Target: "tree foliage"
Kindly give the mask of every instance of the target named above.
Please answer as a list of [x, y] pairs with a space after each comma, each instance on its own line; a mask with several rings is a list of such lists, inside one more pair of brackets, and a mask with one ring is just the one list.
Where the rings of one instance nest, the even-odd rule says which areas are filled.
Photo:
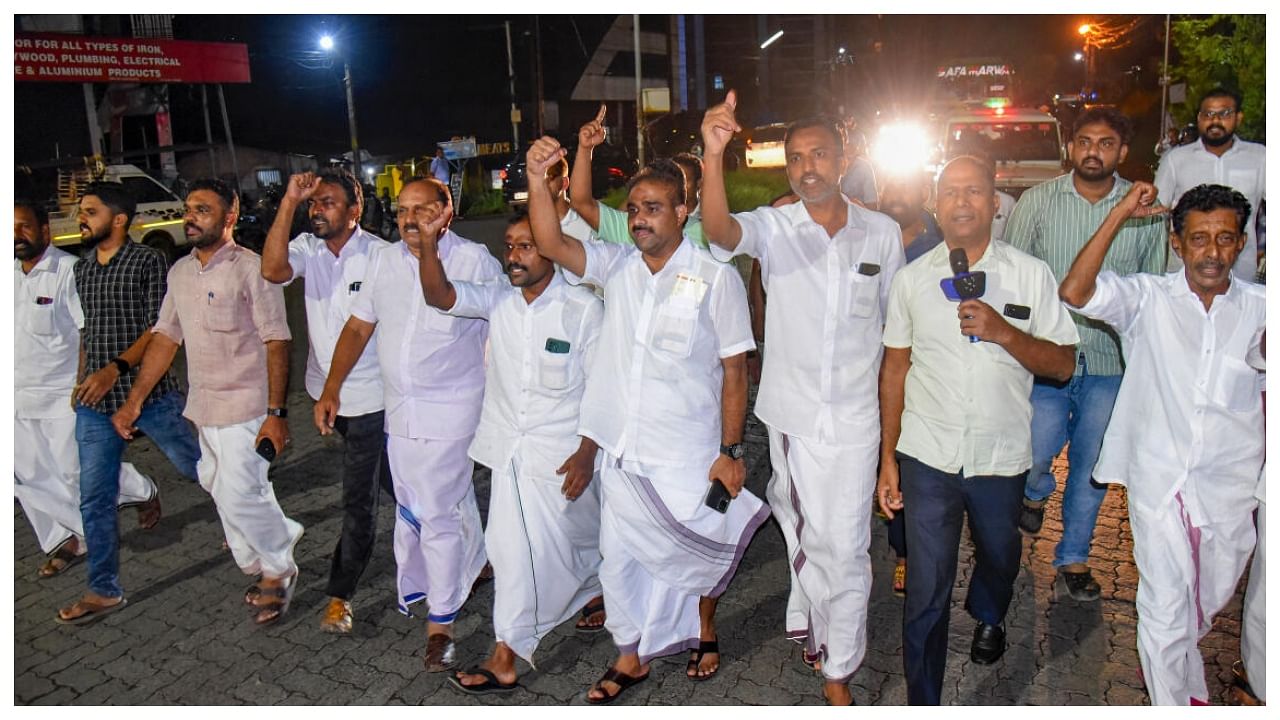
[[1178, 56], [1170, 63], [1169, 74], [1172, 82], [1186, 81], [1188, 103], [1170, 108], [1180, 123], [1193, 123], [1198, 109], [1195, 104], [1204, 93], [1216, 87], [1223, 87], [1238, 93], [1243, 97], [1244, 119], [1237, 132], [1246, 139], [1265, 142], [1265, 15], [1213, 15], [1175, 18], [1172, 23], [1172, 40]]

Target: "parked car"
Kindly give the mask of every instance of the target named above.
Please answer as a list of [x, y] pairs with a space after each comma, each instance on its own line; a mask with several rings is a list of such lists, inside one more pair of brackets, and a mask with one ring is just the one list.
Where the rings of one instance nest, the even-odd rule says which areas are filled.
[[783, 123], [776, 123], [768, 125], [755, 127], [745, 135], [745, 157], [747, 168], [778, 168], [785, 167], [786, 163], [784, 141], [787, 125]]
[[[606, 143], [596, 148], [593, 153], [592, 170], [592, 190], [598, 196], [611, 189], [625, 185], [627, 181], [638, 169], [635, 160], [624, 150]], [[503, 191], [504, 199], [509, 208], [513, 210], [528, 203], [528, 179], [526, 175], [525, 153], [521, 152], [511, 159], [502, 171]], [[568, 148], [567, 156], [571, 164], [575, 156], [576, 148]]]

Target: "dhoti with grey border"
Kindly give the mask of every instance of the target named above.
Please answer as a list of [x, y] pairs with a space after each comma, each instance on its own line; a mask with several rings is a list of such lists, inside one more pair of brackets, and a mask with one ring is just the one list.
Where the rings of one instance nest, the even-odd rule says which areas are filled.
[[848, 682], [865, 656], [867, 638], [866, 623], [872, 576], [869, 552], [871, 504], [875, 488], [879, 439], [879, 432], [871, 432], [846, 444], [837, 445], [800, 439], [768, 427], [773, 474], [766, 495], [786, 541], [791, 579], [785, 627], [788, 638], [805, 643], [808, 655], [820, 657], [824, 677], [831, 682]]
[[768, 505], [744, 489], [722, 515], [704, 505], [710, 465], [694, 467], [661, 467], [621, 460], [605, 453], [600, 476], [604, 499], [601, 521], [600, 549], [603, 559], [599, 573], [608, 611], [606, 625], [621, 653], [638, 653], [640, 662], [698, 647], [700, 625], [698, 607], [701, 596], [718, 597], [726, 590], [754, 533], [769, 515]]

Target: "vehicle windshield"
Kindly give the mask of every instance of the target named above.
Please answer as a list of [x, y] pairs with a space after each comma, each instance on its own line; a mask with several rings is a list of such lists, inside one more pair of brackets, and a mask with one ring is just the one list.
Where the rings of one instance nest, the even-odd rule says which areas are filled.
[[946, 142], [947, 158], [968, 154], [985, 155], [993, 161], [1058, 161], [1060, 157], [1058, 133], [1054, 124], [1049, 122], [980, 121], [955, 123], [950, 124]]

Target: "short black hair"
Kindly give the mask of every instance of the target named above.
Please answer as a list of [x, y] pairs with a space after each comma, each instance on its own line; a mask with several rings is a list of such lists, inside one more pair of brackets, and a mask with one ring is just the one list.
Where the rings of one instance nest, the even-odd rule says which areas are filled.
[[1242, 98], [1238, 93], [1223, 87], [1219, 86], [1208, 91], [1202, 95], [1197, 106], [1197, 110], [1202, 107], [1205, 101], [1217, 97], [1223, 97], [1232, 99], [1235, 104], [1235, 108], [1237, 112], [1242, 111]]
[[813, 128], [823, 129], [832, 137], [836, 144], [837, 153], [843, 154], [845, 142], [844, 134], [841, 130], [841, 124], [832, 117], [825, 115], [818, 115], [798, 120], [787, 126], [784, 138], [784, 147], [788, 145], [795, 134], [800, 131]]
[[451, 196], [450, 189], [446, 184], [433, 176], [415, 175], [402, 184], [401, 191], [411, 185], [417, 183], [423, 183], [428, 185], [436, 190], [439, 201], [447, 205]]
[[629, 194], [640, 181], [652, 181], [668, 185], [671, 189], [676, 200], [675, 205], [682, 205], [686, 204], [684, 177], [684, 172], [673, 160], [666, 158], [659, 158], [648, 164], [631, 178], [626, 185], [626, 189]]
[[200, 190], [210, 191], [215, 193], [223, 200], [228, 211], [235, 209], [238, 193], [230, 184], [218, 178], [201, 178], [192, 182], [188, 188], [188, 194]]
[[1182, 195], [1172, 212], [1172, 221], [1174, 233], [1180, 236], [1184, 229], [1187, 215], [1192, 211], [1209, 212], [1220, 209], [1229, 209], [1234, 211], [1237, 217], [1237, 232], [1245, 233], [1245, 224], [1251, 212], [1251, 206], [1248, 200], [1242, 193], [1229, 187], [1213, 184], [1203, 184], [1193, 188]]
[[507, 227], [511, 227], [518, 224], [529, 220], [527, 208], [522, 206], [516, 209], [513, 215], [507, 220]]
[[1072, 127], [1072, 135], [1073, 139], [1086, 125], [1098, 123], [1105, 124], [1119, 135], [1122, 144], [1127, 145], [1132, 138], [1133, 128], [1131, 120], [1125, 115], [1114, 108], [1108, 107], [1094, 107], [1088, 109], [1077, 117]]
[[41, 204], [25, 198], [19, 198], [14, 202], [15, 208], [25, 208], [31, 211], [35, 218], [38, 227], [44, 227], [48, 225], [48, 210]]
[[334, 184], [342, 188], [347, 198], [348, 205], [360, 207], [363, 199], [363, 193], [360, 184], [352, 172], [342, 167], [326, 167], [317, 172], [317, 178], [320, 182]]
[[696, 185], [700, 185], [702, 178], [702, 160], [693, 154], [687, 152], [683, 152], [675, 155], [671, 158], [684, 172], [692, 181]]
[[124, 214], [126, 218], [125, 230], [127, 230], [136, 212], [136, 200], [133, 195], [126, 190], [122, 183], [108, 181], [96, 181], [87, 186], [82, 193], [82, 197], [95, 196], [115, 214]]

